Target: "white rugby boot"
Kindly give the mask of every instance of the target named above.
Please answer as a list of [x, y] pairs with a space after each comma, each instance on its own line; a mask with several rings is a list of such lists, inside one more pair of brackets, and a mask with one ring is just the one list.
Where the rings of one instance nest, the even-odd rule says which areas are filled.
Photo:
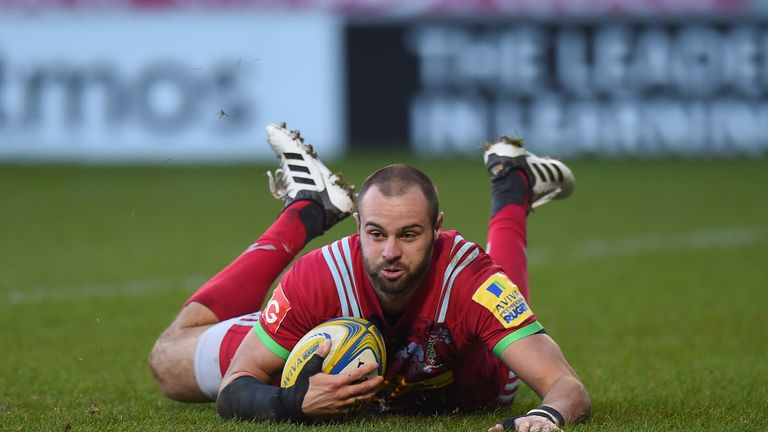
[[539, 157], [523, 149], [523, 138], [510, 138], [504, 134], [496, 142], [485, 144], [484, 162], [492, 179], [504, 176], [513, 169], [522, 169], [526, 174], [529, 180], [531, 188], [531, 208], [535, 208], [554, 200], [563, 199], [571, 195], [575, 186], [575, 179], [571, 170], [561, 161], [547, 157]]
[[266, 129], [267, 141], [280, 162], [280, 166], [274, 173], [267, 172], [270, 191], [274, 197], [284, 201], [286, 207], [297, 200], [310, 200], [322, 205], [325, 211], [325, 230], [329, 229], [334, 224], [350, 215], [354, 210], [353, 186], [347, 182], [341, 173], [334, 174], [319, 160], [311, 145], [305, 143], [298, 130], [288, 131], [285, 123], [267, 125]]

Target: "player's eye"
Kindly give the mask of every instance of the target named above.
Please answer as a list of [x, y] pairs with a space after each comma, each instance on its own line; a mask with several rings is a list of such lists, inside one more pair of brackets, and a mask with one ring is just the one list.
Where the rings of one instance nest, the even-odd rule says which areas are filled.
[[375, 239], [380, 239], [384, 237], [383, 233], [382, 233], [379, 231], [369, 231], [368, 234], [371, 237]]
[[400, 236], [405, 240], [412, 240], [416, 239], [417, 235], [416, 233], [412, 232], [405, 232]]

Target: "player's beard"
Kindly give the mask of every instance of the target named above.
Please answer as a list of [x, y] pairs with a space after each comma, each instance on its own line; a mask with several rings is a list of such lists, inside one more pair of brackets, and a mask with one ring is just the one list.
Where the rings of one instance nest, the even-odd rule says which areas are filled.
[[[405, 292], [409, 289], [422, 282], [424, 277], [429, 270], [432, 253], [433, 241], [425, 252], [420, 261], [412, 268], [406, 265], [399, 260], [394, 262], [386, 261], [376, 264], [371, 263], [363, 252], [363, 260], [366, 271], [372, 283], [377, 290], [389, 295], [396, 295]], [[381, 270], [388, 267], [395, 267], [404, 271], [404, 276], [395, 281], [391, 281], [385, 278], [381, 274]]]

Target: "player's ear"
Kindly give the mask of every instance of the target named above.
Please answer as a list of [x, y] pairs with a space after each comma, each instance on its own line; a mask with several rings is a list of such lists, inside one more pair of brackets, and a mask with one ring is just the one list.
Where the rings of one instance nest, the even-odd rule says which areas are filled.
[[355, 221], [356, 227], [357, 225], [358, 233], [360, 230], [360, 220], [359, 213], [357, 212], [353, 212], [352, 215]]
[[435, 234], [435, 236], [439, 235], [442, 231], [443, 227], [443, 223], [444, 213], [440, 212], [437, 217], [434, 228]]

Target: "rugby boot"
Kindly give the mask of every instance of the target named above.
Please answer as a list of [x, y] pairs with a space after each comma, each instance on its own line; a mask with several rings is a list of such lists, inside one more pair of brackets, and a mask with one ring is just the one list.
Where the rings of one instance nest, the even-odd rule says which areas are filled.
[[339, 173], [333, 173], [318, 159], [317, 155], [310, 144], [305, 144], [304, 139], [298, 130], [288, 130], [285, 123], [267, 125], [266, 131], [267, 140], [280, 163], [280, 167], [273, 172], [267, 172], [270, 191], [274, 197], [284, 201], [286, 207], [297, 200], [311, 200], [323, 206], [325, 216], [324, 227], [327, 230], [336, 223], [350, 215], [354, 210], [354, 187]]
[[511, 171], [518, 169], [523, 171], [528, 176], [531, 195], [531, 208], [535, 208], [554, 200], [563, 199], [571, 195], [575, 186], [575, 179], [570, 169], [562, 162], [553, 158], [536, 156], [523, 148], [524, 140], [518, 137], [514, 138], [503, 135], [495, 142], [485, 144], [484, 161], [489, 174], [492, 180], [503, 178]]

